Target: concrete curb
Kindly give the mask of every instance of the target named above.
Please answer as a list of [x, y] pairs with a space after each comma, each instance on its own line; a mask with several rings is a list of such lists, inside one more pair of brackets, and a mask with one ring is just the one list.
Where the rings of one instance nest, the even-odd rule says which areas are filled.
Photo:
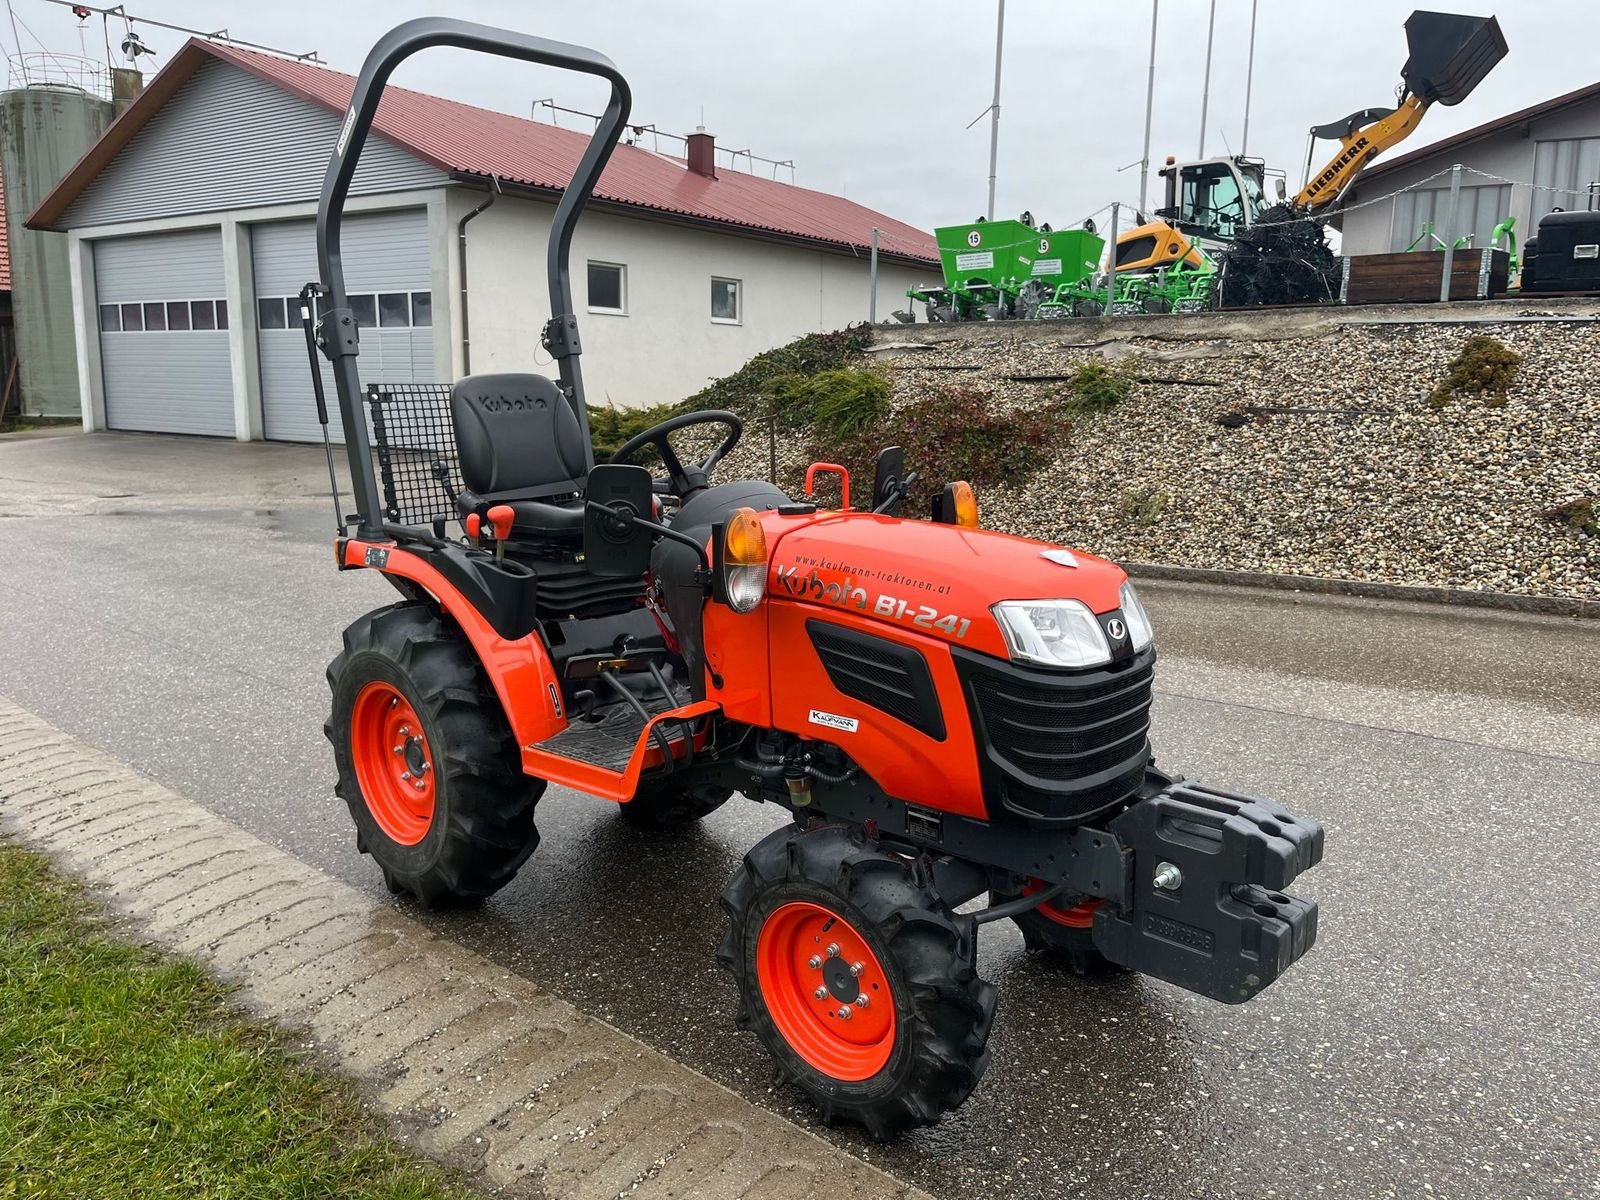
[[1194, 568], [1171, 565], [1123, 561], [1119, 563], [1134, 578], [1294, 591], [1458, 606], [1580, 618], [1600, 618], [1600, 600], [1563, 597], [1549, 597], [1330, 578], [1231, 570]]
[[145, 778], [0, 696], [0, 828], [98, 889], [107, 903], [161, 943], [240, 985], [243, 1003], [269, 1020], [309, 1032], [311, 1040], [358, 1080], [422, 1151], [463, 1164], [490, 1184], [523, 1194], [587, 1200], [744, 1197], [757, 1200], [824, 1195], [929, 1200], [910, 1187], [466, 950]]

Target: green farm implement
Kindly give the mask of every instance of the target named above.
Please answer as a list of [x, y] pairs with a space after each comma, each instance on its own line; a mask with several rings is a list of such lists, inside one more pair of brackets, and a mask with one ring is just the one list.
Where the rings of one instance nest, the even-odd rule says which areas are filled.
[[941, 285], [911, 288], [906, 295], [926, 305], [928, 321], [994, 320], [1052, 315], [1045, 310], [1058, 303], [1064, 290], [1069, 294], [1093, 276], [1105, 242], [1089, 230], [1052, 230], [1048, 224], [1035, 226], [1027, 213], [1021, 220], [980, 221], [935, 229], [944, 277]]

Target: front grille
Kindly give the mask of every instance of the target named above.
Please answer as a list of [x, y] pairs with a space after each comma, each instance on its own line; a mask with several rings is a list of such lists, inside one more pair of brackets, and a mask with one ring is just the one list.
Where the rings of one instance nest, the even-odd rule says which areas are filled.
[[1122, 663], [1092, 671], [1066, 672], [1035, 669], [964, 651], [956, 651], [957, 664], [979, 734], [987, 794], [994, 804], [1026, 819], [1055, 824], [1075, 823], [1089, 818], [1125, 799], [1139, 784], [1149, 756], [1149, 712], [1153, 698], [1154, 652], [1149, 649]]
[[839, 692], [877, 708], [940, 742], [947, 734], [926, 658], [915, 648], [818, 620], [807, 620], [807, 632], [832, 684]]

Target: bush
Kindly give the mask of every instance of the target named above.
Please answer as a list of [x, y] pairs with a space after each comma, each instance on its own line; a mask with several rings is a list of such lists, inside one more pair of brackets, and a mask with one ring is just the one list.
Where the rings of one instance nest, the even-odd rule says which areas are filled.
[[890, 384], [882, 374], [869, 370], [844, 368], [822, 372], [806, 380], [803, 389], [789, 388], [789, 395], [798, 395], [800, 403], [809, 409], [811, 420], [821, 436], [847, 439], [872, 429], [889, 415]]
[[1474, 335], [1466, 340], [1450, 365], [1448, 374], [1434, 389], [1429, 398], [1429, 405], [1436, 409], [1443, 407], [1455, 398], [1477, 394], [1485, 403], [1494, 406], [1504, 405], [1521, 359], [1520, 355], [1494, 338], [1483, 335]]
[[[757, 355], [731, 375], [718, 379], [677, 406], [679, 411], [709, 409], [729, 409], [748, 419], [785, 407], [776, 392], [795, 389], [797, 382], [822, 372], [857, 366], [871, 338], [871, 329], [861, 327], [828, 333], [808, 335], [786, 345]], [[809, 424], [809, 413], [797, 412], [793, 425]]]
[[1134, 380], [1124, 371], [1101, 362], [1092, 360], [1081, 365], [1066, 382], [1063, 393], [1058, 396], [1058, 402], [1066, 408], [1082, 414], [1106, 413], [1125, 399], [1131, 390]]
[[[684, 410], [684, 406], [665, 404], [640, 409], [620, 408], [613, 405], [591, 407], [589, 411], [591, 442], [596, 462], [604, 462], [630, 438]], [[633, 461], [645, 464], [652, 462], [659, 456], [652, 448], [640, 452]]]
[[1119, 511], [1124, 518], [1142, 526], [1152, 526], [1160, 520], [1171, 500], [1167, 493], [1150, 488], [1125, 489], [1121, 494], [1119, 502]]

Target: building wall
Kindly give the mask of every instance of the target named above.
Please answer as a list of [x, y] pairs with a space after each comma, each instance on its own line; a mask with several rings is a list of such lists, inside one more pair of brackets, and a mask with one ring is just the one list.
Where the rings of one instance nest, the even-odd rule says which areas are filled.
[[[61, 226], [70, 228], [300, 201], [318, 194], [340, 118], [230, 64], [212, 60], [201, 66], [83, 191], [62, 217]], [[366, 145], [352, 185], [352, 194], [377, 194], [444, 184], [443, 173], [374, 136]]]
[[[1416, 184], [1440, 171], [1446, 174], [1428, 182], [1427, 187], [1449, 187], [1449, 168], [1455, 163], [1513, 181], [1508, 212], [1515, 217], [1519, 245], [1535, 234], [1535, 218], [1550, 208], [1553, 199], [1548, 192], [1534, 192], [1536, 144], [1576, 138], [1600, 138], [1600, 98], [1595, 98], [1538, 118], [1524, 126], [1506, 130], [1464, 146], [1454, 147], [1358, 185], [1352, 202], [1361, 203]], [[1396, 207], [1394, 199], [1381, 199], [1376, 203], [1347, 212], [1343, 219], [1342, 254], [1382, 253], [1390, 250], [1399, 231], [1395, 229]], [[1489, 185], [1495, 182], [1464, 171], [1461, 186]], [[1583, 205], [1583, 198], [1562, 197], [1554, 202], [1569, 208]], [[1413, 228], [1400, 244], [1404, 245], [1417, 232]], [[1441, 219], [1437, 232], [1444, 236]]]
[[0, 95], [0, 175], [4, 180], [13, 292], [14, 325], [21, 391], [21, 411], [30, 415], [75, 416], [79, 413], [79, 385], [74, 348], [74, 310], [67, 240], [62, 236], [25, 229], [24, 220], [66, 171], [86, 152], [113, 118], [113, 104], [73, 89], [40, 87], [15, 90]]
[[[595, 211], [581, 218], [572, 246], [573, 291], [583, 349], [582, 365], [590, 403], [631, 407], [681, 400], [762, 352], [807, 333], [834, 330], [868, 318], [869, 260]], [[539, 345], [539, 335], [549, 311], [545, 256], [553, 204], [504, 196], [467, 226], [472, 372], [535, 371], [555, 375], [555, 366]], [[587, 304], [587, 264], [591, 259], [626, 266], [626, 316], [589, 312]], [[906, 305], [904, 291], [913, 283], [938, 277], [938, 269], [879, 264], [878, 318]], [[735, 326], [711, 319], [711, 277], [741, 280], [741, 322]], [[453, 189], [447, 202], [450, 227], [484, 198], [482, 193]], [[463, 373], [459, 303], [453, 313], [456, 373]], [[452, 290], [460, 287], [454, 248], [449, 259]]]

